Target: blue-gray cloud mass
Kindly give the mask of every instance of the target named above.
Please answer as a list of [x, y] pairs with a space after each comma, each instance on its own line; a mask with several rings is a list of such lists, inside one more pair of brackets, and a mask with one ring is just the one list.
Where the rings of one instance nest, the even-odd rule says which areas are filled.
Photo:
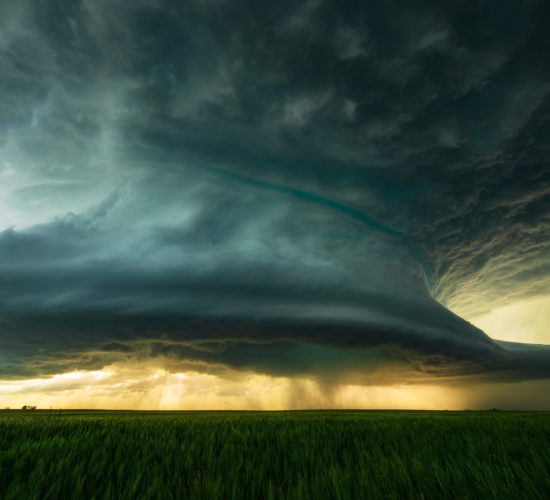
[[209, 371], [227, 367], [289, 377], [299, 374], [368, 383], [479, 378], [515, 380], [550, 377], [550, 351], [543, 347], [498, 343], [462, 318], [550, 290], [550, 36], [546, 27], [550, 9], [548, 2], [341, 2], [310, 0], [300, 2], [107, 0], [2, 1], [0, 9], [0, 377], [34, 377], [78, 369], [97, 369], [117, 360], [160, 356]]

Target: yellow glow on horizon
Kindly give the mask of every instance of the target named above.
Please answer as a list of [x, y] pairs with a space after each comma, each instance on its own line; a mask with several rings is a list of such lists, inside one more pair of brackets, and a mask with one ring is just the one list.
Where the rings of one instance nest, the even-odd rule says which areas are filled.
[[224, 371], [223, 375], [190, 370], [171, 372], [159, 365], [166, 360], [157, 360], [153, 362], [133, 362], [116, 363], [101, 370], [87, 372], [81, 371], [55, 375], [51, 377], [12, 381], [0, 380], [0, 407], [20, 408], [24, 405], [35, 405], [39, 408], [89, 409], [178, 410], [285, 410], [308, 409], [397, 409], [442, 410], [485, 409], [495, 407], [506, 409], [529, 409], [550, 410], [550, 401], [541, 400], [540, 395], [550, 392], [550, 381], [537, 381], [494, 383], [470, 381], [466, 384], [449, 383], [374, 385], [345, 384], [331, 385], [309, 378], [274, 377], [247, 372]]
[[550, 295], [537, 297], [517, 302], [497, 308], [487, 314], [473, 318], [471, 322], [490, 336], [495, 339], [514, 342], [521, 342], [539, 344], [550, 344]]
[[0, 397], [3, 407], [19, 408], [24, 405], [35, 405], [41, 408], [65, 408], [167, 410], [234, 409], [281, 410], [319, 408], [366, 408], [463, 409], [464, 403], [459, 391], [435, 385], [420, 385], [364, 386], [351, 384], [327, 386], [308, 378], [273, 377], [251, 373], [229, 372], [223, 376], [193, 371], [171, 372], [154, 365], [125, 363], [112, 365], [102, 370], [86, 372], [81, 371], [55, 375], [51, 377], [11, 381], [0, 381]]

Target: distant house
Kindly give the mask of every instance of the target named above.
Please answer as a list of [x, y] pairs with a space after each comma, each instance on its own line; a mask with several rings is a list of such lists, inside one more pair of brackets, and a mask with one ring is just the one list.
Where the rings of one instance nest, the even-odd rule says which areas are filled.
[[24, 405], [22, 408], [22, 410], [36, 410], [37, 407], [35, 406], [28, 405]]

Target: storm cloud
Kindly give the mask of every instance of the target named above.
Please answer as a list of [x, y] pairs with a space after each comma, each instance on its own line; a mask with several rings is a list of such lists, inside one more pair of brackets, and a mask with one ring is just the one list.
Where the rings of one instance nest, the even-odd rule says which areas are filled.
[[276, 376], [305, 376], [364, 384], [478, 379], [515, 381], [550, 377], [550, 352], [546, 347], [497, 342], [461, 317], [469, 319], [520, 299], [542, 295], [550, 290], [550, 42], [547, 30], [550, 6], [538, 0], [512, 4], [479, 1], [446, 5], [435, 2], [278, 2], [271, 4], [244, 1], [204, 0], [177, 4], [167, 1], [7, 1], [0, 8], [0, 378], [30, 378], [74, 370], [97, 370], [118, 361], [163, 358], [167, 366], [219, 373], [228, 368]]

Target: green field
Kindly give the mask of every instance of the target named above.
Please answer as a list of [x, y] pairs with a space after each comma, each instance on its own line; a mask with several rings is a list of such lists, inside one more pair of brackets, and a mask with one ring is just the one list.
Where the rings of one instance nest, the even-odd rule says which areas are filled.
[[103, 498], [121, 499], [148, 498], [370, 498], [518, 498], [550, 499], [550, 413], [358, 411], [280, 412], [178, 412], [4, 411], [0, 414], [0, 499]]

